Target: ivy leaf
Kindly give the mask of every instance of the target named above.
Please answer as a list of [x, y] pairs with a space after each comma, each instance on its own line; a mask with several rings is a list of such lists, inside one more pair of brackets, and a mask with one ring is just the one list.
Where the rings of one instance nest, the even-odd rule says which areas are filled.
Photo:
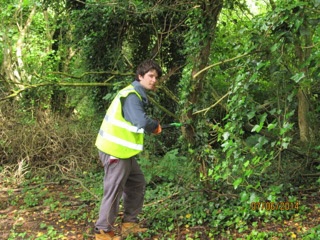
[[282, 142], [281, 145], [284, 149], [287, 149], [289, 144], [289, 142]]
[[236, 179], [233, 183], [234, 188], [237, 189], [239, 185], [240, 185], [243, 180], [242, 178], [237, 178], [239, 179]]
[[241, 192], [240, 194], [241, 202], [244, 202], [248, 200], [249, 198], [249, 196], [247, 192]]
[[298, 73], [291, 77], [290, 79], [294, 80], [296, 83], [299, 83], [305, 76], [304, 72], [299, 72], [301, 73]]
[[247, 171], [246, 169], [244, 176], [249, 177], [250, 177], [250, 176], [253, 172], [253, 170], [252, 169], [248, 169]]
[[229, 138], [230, 134], [229, 132], [224, 132], [223, 135], [223, 137], [225, 141]]
[[256, 125], [252, 128], [251, 132], [255, 132], [259, 133], [261, 131], [262, 127], [263, 126], [257, 125]]
[[275, 128], [276, 126], [277, 125], [273, 123], [269, 123], [271, 124], [268, 124], [267, 128], [269, 131]]
[[281, 43], [276, 43], [271, 47], [270, 51], [271, 49], [271, 52], [274, 52], [279, 48], [280, 44]]
[[247, 160], [244, 164], [244, 167], [247, 167], [248, 166], [250, 162], [248, 161]]
[[264, 123], [266, 119], [267, 115], [265, 112], [260, 118], [260, 120], [259, 125], [255, 125], [251, 131], [252, 132], [256, 131], [257, 132], [259, 133], [263, 127]]
[[259, 201], [259, 198], [254, 192], [250, 194], [250, 202], [255, 202]]
[[255, 115], [257, 113], [254, 111], [252, 111], [248, 113], [248, 120], [252, 119]]

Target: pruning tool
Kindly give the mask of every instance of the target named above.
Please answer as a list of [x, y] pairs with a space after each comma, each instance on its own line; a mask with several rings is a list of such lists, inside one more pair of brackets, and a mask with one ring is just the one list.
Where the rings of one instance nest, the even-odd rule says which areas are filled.
[[186, 124], [178, 122], [174, 122], [172, 123], [161, 125], [161, 128], [164, 129], [168, 128], [177, 127], [177, 128], [182, 126]]

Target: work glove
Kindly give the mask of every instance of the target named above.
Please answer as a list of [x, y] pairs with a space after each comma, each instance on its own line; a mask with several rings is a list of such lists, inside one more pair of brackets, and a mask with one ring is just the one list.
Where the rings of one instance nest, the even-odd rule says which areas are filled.
[[160, 123], [159, 123], [157, 128], [152, 132], [155, 134], [159, 134], [163, 131], [162, 130]]

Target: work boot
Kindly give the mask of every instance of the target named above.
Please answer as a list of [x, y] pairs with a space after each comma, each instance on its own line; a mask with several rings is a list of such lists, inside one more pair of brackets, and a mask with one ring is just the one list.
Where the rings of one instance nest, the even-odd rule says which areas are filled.
[[115, 235], [113, 231], [107, 232], [102, 231], [104, 230], [96, 230], [95, 235], [95, 239], [98, 240], [121, 240], [121, 237], [119, 236], [115, 236]]
[[138, 223], [132, 222], [125, 222], [127, 223], [122, 223], [122, 233], [121, 231], [122, 236], [126, 237], [127, 235], [132, 234], [142, 233], [147, 231], [149, 229], [145, 228], [141, 228]]

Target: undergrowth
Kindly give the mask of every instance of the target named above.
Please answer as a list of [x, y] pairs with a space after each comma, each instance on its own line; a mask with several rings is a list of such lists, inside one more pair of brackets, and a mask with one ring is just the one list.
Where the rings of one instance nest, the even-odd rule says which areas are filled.
[[[151, 180], [147, 186], [143, 211], [140, 217], [141, 222], [149, 225], [149, 230], [140, 237], [145, 238], [151, 237], [160, 239], [265, 239], [274, 237], [283, 238], [290, 238], [293, 233], [288, 227], [288, 232], [279, 232], [268, 228], [269, 225], [275, 226], [291, 221], [298, 225], [305, 221], [310, 211], [310, 207], [306, 205], [287, 211], [253, 210], [250, 204], [244, 205], [239, 201], [238, 197], [220, 194], [216, 195], [209, 192], [200, 184], [182, 184], [180, 177], [170, 180], [166, 180], [156, 183]], [[39, 177], [27, 179], [29, 183], [24, 185], [19, 194], [13, 191], [8, 190], [7, 207], [3, 205], [1, 209], [11, 206], [16, 206], [22, 211], [28, 211], [28, 209], [38, 209], [44, 217], [50, 218], [51, 214], [57, 213], [61, 222], [72, 222], [77, 223], [84, 222], [92, 228], [98, 214], [102, 192], [102, 185], [103, 171], [82, 172], [81, 183], [67, 180], [60, 180], [53, 189], [51, 184], [47, 185], [48, 179], [43, 177], [40, 184]], [[9, 239], [15, 239], [21, 237], [25, 239], [60, 239], [63, 233], [47, 222], [38, 227], [42, 232], [33, 235], [22, 229], [19, 224], [13, 225]], [[319, 227], [301, 230], [300, 236], [304, 236], [304, 239], [311, 239], [319, 233]], [[58, 188], [62, 190], [59, 193], [53, 190]], [[121, 222], [121, 211], [117, 224]], [[131, 236], [127, 239], [141, 239]], [[90, 192], [82, 187], [86, 187]]]
[[[252, 174], [250, 185], [243, 186], [242, 182], [228, 182], [228, 178], [214, 178], [222, 170], [207, 168], [209, 178], [203, 177], [199, 172], [199, 163], [190, 154], [173, 144], [171, 150], [162, 146], [154, 136], [151, 145], [139, 157], [139, 162], [147, 181], [147, 186], [143, 211], [140, 217], [142, 222], [149, 225], [149, 230], [141, 236], [142, 238], [173, 239], [249, 239], [293, 238], [312, 239], [320, 234], [318, 224], [302, 226], [309, 218], [310, 214], [316, 214], [319, 210], [317, 186], [316, 180], [312, 185], [307, 180], [288, 184], [274, 181], [276, 174], [271, 173], [260, 180], [260, 175]], [[66, 239], [65, 233], [57, 223], [79, 225], [89, 230], [82, 233], [82, 239], [90, 239], [94, 223], [97, 219], [102, 195], [103, 170], [93, 144], [96, 132], [93, 124], [80, 121], [65, 124], [66, 120], [47, 116], [42, 121], [26, 121], [26, 113], [17, 113], [19, 117], [15, 116], [10, 117], [10, 111], [6, 110], [8, 119], [19, 119], [0, 126], [2, 137], [0, 142], [1, 162], [0, 173], [2, 193], [0, 207], [1, 214], [0, 223], [4, 221], [11, 208], [15, 209], [14, 221], [1, 226], [10, 226], [8, 239]], [[24, 218], [37, 212], [41, 213], [42, 219], [35, 219], [39, 222], [36, 233], [24, 228]], [[268, 190], [259, 194], [255, 189], [261, 187], [252, 185], [255, 180]], [[273, 204], [282, 201], [284, 209], [277, 208]], [[303, 186], [309, 186], [307, 195]], [[280, 226], [286, 222], [293, 225]], [[281, 229], [281, 231], [270, 228], [271, 226]], [[121, 223], [121, 212], [117, 224]], [[312, 215], [317, 222], [318, 215]], [[215, 157], [221, 157], [214, 151]], [[138, 239], [130, 235], [129, 239]], [[228, 170], [228, 165], [222, 166]], [[11, 138], [12, 144], [7, 141]], [[44, 218], [49, 221], [42, 222]], [[18, 131], [20, 135], [14, 134]], [[223, 159], [223, 163], [228, 161]]]

